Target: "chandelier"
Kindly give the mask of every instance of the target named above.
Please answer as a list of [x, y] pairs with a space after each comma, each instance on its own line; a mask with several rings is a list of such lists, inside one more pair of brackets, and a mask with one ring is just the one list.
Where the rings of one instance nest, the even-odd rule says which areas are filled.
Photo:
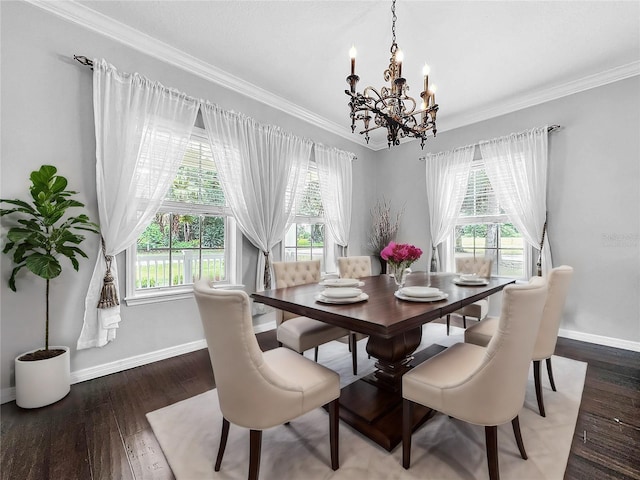
[[384, 81], [389, 82], [389, 86], [383, 86], [379, 91], [370, 86], [366, 87], [362, 93], [356, 91], [356, 85], [359, 80], [359, 76], [355, 74], [355, 63], [356, 51], [354, 46], [350, 49], [351, 65], [351, 73], [346, 79], [351, 89], [344, 92], [351, 98], [349, 102], [352, 134], [356, 132], [356, 121], [363, 121], [364, 129], [359, 133], [365, 135], [365, 141], [369, 142], [369, 132], [381, 128], [387, 128], [387, 140], [389, 148], [393, 145], [399, 145], [402, 137], [413, 137], [421, 140], [421, 148], [423, 148], [429, 131], [436, 137], [436, 114], [439, 106], [435, 102], [435, 86], [429, 86], [429, 67], [425, 64], [423, 69], [424, 83], [424, 90], [420, 95], [422, 101], [419, 110], [415, 99], [407, 95], [409, 87], [402, 75], [403, 55], [396, 42], [395, 22], [397, 18], [395, 12], [395, 0], [392, 1], [392, 41], [390, 50], [391, 54], [389, 67], [384, 71]]

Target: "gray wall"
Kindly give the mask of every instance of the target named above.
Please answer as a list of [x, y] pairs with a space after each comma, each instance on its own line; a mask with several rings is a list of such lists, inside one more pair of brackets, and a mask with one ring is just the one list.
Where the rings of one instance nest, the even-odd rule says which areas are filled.
[[[73, 54], [105, 58], [122, 71], [139, 72], [166, 85], [256, 118], [260, 122], [278, 125], [285, 130], [327, 145], [354, 152], [358, 158], [354, 163], [354, 203], [352, 253], [357, 254], [367, 219], [358, 214], [370, 205], [375, 172], [367, 167], [375, 153], [340, 137], [159, 61], [105, 37], [58, 18], [24, 2], [1, 2], [1, 91], [1, 198], [24, 198], [28, 195], [29, 173], [44, 163], [52, 163], [69, 179], [70, 187], [80, 192], [78, 199], [87, 205], [90, 217], [97, 221], [95, 182], [95, 141], [92, 100], [92, 71], [71, 59]], [[78, 274], [68, 265], [52, 285], [51, 326], [50, 343], [72, 346], [72, 371], [93, 367], [204, 338], [197, 310], [193, 299], [122, 308], [122, 321], [115, 341], [101, 348], [75, 351], [75, 345], [81, 329], [86, 291], [98, 251], [98, 237], [93, 236], [82, 245], [91, 258], [82, 261]], [[10, 292], [6, 283], [12, 267], [9, 257], [1, 255], [0, 311], [1, 317], [1, 389], [13, 385], [13, 358], [24, 351], [41, 347], [44, 342], [44, 279], [20, 273], [17, 293]], [[256, 251], [248, 241], [243, 242], [243, 282], [250, 290], [255, 285]], [[117, 258], [121, 275], [125, 273], [124, 254]]]
[[[636, 342], [640, 341], [640, 150], [640, 77], [636, 76], [625, 80], [572, 95], [507, 115], [438, 134], [437, 139], [430, 139], [423, 153], [415, 143], [405, 144], [393, 150], [380, 152], [377, 162], [379, 191], [391, 198], [394, 205], [406, 204], [405, 218], [400, 227], [399, 240], [429, 247], [429, 231], [424, 184], [424, 163], [417, 159], [426, 152], [443, 151], [547, 124], [559, 124], [563, 127], [549, 136], [548, 201], [548, 230], [554, 265], [568, 264], [575, 268], [575, 276], [568, 299], [566, 312], [561, 328], [578, 332]], [[418, 269], [426, 269], [426, 259], [416, 264]]]
[[[142, 53], [22, 2], [0, 2], [1, 14], [1, 197], [22, 199], [27, 191], [29, 173], [44, 163], [54, 163], [87, 205], [90, 216], [97, 220], [91, 71], [72, 60], [72, 54], [103, 57], [122, 71], [137, 72], [196, 97], [200, 97], [313, 140], [354, 152], [359, 159], [354, 163], [354, 206], [350, 254], [365, 254], [371, 204], [384, 194], [396, 208], [406, 205], [398, 239], [428, 247], [428, 233], [423, 163], [417, 160], [423, 154], [415, 142], [387, 151], [374, 152], [264, 105], [161, 62]], [[552, 135], [549, 180], [550, 238], [555, 262], [573, 265], [577, 271], [563, 327], [577, 331], [640, 342], [638, 294], [640, 265], [638, 241], [639, 204], [639, 81], [637, 77], [474, 125], [439, 134], [437, 140], [430, 140], [426, 149], [440, 151], [548, 123], [560, 123], [564, 129]], [[69, 267], [52, 285], [52, 320], [51, 343], [72, 346], [72, 372], [203, 339], [195, 302], [186, 300], [122, 308], [122, 319], [116, 340], [104, 347], [75, 352], [75, 344], [81, 328], [85, 294], [98, 250], [98, 238], [91, 238], [83, 245], [91, 258], [82, 261], [79, 274]], [[24, 351], [43, 345], [44, 281], [31, 275], [20, 275], [16, 294], [5, 285], [12, 269], [8, 257], [0, 255], [1, 389], [13, 386], [13, 358]], [[257, 253], [246, 240], [243, 247], [243, 282], [249, 287], [254, 284]], [[118, 256], [120, 272], [124, 274], [124, 257]], [[418, 269], [426, 269], [426, 259], [415, 264]], [[627, 235], [627, 240], [616, 240], [615, 235]]]

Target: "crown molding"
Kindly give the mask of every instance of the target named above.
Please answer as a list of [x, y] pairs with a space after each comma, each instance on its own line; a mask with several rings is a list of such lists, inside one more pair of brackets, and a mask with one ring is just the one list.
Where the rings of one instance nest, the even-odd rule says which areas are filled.
[[[207, 80], [295, 117], [360, 145], [367, 146], [365, 140], [353, 135], [347, 127], [331, 121], [286, 99], [203, 61], [152, 37], [80, 4], [70, 1], [24, 0], [32, 5], [62, 18], [117, 41], [143, 53]], [[77, 53], [92, 58], [85, 51]]]
[[438, 131], [446, 131], [493, 118], [531, 107], [567, 96], [635, 76], [640, 75], [640, 60], [576, 80], [568, 82], [521, 96], [515, 99], [499, 103], [488, 108], [483, 108], [470, 112], [442, 119], [438, 124]]
[[[80, 4], [72, 1], [24, 0], [32, 5], [105, 36], [155, 58], [260, 102], [357, 144], [376, 151], [388, 148], [385, 140], [365, 142], [364, 138], [353, 134], [348, 126], [338, 124], [260, 87], [194, 57], [184, 52]], [[495, 104], [488, 108], [480, 108], [473, 111], [449, 117], [441, 116], [438, 125], [438, 131], [443, 132], [500, 116], [586, 90], [598, 87], [634, 76], [640, 75], [640, 60], [576, 80], [537, 91], [520, 97]]]

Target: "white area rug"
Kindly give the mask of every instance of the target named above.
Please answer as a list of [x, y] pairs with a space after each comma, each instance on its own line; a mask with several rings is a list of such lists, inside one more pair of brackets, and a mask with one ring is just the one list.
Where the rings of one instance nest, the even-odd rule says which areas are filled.
[[[260, 478], [264, 480], [367, 479], [488, 479], [483, 426], [475, 426], [438, 414], [421, 427], [412, 437], [411, 468], [405, 471], [401, 465], [401, 444], [392, 452], [388, 452], [340, 422], [340, 469], [334, 472], [330, 467], [328, 414], [322, 409], [317, 409], [291, 422], [289, 426], [279, 426], [263, 432]], [[543, 391], [547, 418], [539, 417], [531, 370], [524, 408], [520, 414], [522, 436], [529, 459], [521, 460], [510, 423], [498, 428], [500, 478], [524, 480], [562, 479], [566, 468], [586, 374], [586, 363], [554, 356], [552, 361], [557, 392], [551, 391], [543, 368]], [[220, 472], [214, 472], [222, 421], [216, 389], [147, 414], [148, 419], [177, 480], [246, 479], [248, 470], [249, 434], [247, 429], [231, 425], [227, 447]], [[343, 386], [356, 379], [351, 373], [351, 359], [346, 345], [338, 341], [320, 347], [320, 363], [339, 372]], [[433, 343], [448, 346], [462, 339], [462, 330], [452, 327], [451, 336], [446, 337], [444, 324], [429, 324], [424, 327], [422, 348]], [[358, 343], [360, 375], [366, 375], [375, 368], [364, 350], [365, 341]]]

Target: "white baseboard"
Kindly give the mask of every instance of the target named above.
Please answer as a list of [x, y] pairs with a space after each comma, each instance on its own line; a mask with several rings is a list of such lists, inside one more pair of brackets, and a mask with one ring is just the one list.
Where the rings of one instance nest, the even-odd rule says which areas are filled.
[[[184, 344], [130, 357], [120, 360], [71, 372], [70, 379], [73, 384], [97, 378], [155, 362], [202, 349], [207, 348], [206, 340], [202, 339]], [[14, 386], [0, 390], [0, 403], [3, 404], [15, 400], [16, 396], [16, 390]], [[260, 333], [277, 328], [274, 321], [254, 326], [255, 333]]]
[[14, 387], [11, 387], [3, 389], [0, 393], [0, 403], [4, 404], [5, 403], [12, 401], [16, 399], [16, 388]]
[[97, 378], [151, 363], [202, 349], [207, 347], [206, 340], [202, 339], [184, 344], [130, 357], [120, 360], [72, 372], [71, 373], [71, 384], [73, 384]]
[[[207, 347], [206, 340], [202, 339], [184, 344], [138, 355], [130, 357], [124, 359], [70, 372], [70, 378], [71, 384], [74, 384], [108, 375], [176, 356], [202, 349]], [[15, 387], [11, 387], [2, 390], [0, 394], [0, 400], [3, 404], [7, 402], [15, 400], [16, 394]]]
[[559, 329], [559, 337], [567, 338], [584, 342], [628, 350], [640, 352], [640, 342], [632, 341], [621, 339], [586, 333], [571, 330]]

